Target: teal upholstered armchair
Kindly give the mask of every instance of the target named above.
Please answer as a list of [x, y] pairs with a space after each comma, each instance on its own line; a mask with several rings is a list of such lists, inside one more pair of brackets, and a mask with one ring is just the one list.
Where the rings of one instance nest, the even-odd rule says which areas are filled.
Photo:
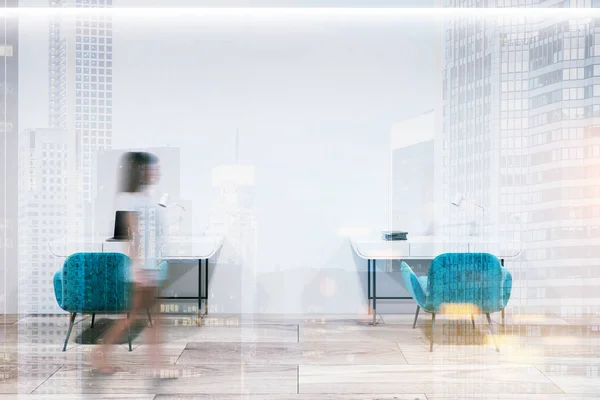
[[[62, 309], [70, 313], [70, 322], [63, 349], [65, 351], [74, 323], [77, 313], [92, 314], [92, 329], [96, 313], [108, 314], [126, 313], [128, 320], [134, 294], [134, 285], [131, 279], [130, 258], [121, 253], [75, 253], [66, 259], [61, 269], [54, 274], [54, 289], [57, 302]], [[159, 265], [161, 279], [164, 280], [168, 263], [164, 262]], [[149, 321], [152, 326], [150, 310], [147, 310]], [[128, 339], [131, 352], [131, 336], [129, 332]]]
[[[444, 307], [455, 305], [467, 305], [472, 310], [486, 314], [490, 330], [494, 333], [491, 323], [490, 313], [501, 312], [504, 324], [504, 310], [510, 297], [512, 286], [512, 277], [509, 271], [503, 267], [496, 257], [487, 253], [446, 253], [435, 258], [432, 262], [427, 276], [417, 277], [408, 264], [402, 261], [401, 268], [402, 275], [405, 286], [417, 303], [417, 307], [413, 327], [415, 328], [420, 308], [432, 315], [432, 331], [429, 351], [433, 351], [433, 332], [436, 314], [442, 312]], [[474, 327], [474, 317], [471, 313], [472, 322]]]

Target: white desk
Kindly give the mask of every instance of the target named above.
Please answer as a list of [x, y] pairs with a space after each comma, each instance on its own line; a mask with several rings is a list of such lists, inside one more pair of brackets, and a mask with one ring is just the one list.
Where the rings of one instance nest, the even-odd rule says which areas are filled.
[[[199, 315], [204, 316], [208, 313], [208, 279], [209, 259], [215, 255], [223, 245], [223, 237], [219, 236], [201, 236], [199, 237], [169, 237], [168, 241], [163, 244], [161, 251], [161, 258], [164, 260], [178, 262], [198, 262], [198, 293], [197, 297], [181, 297], [177, 296], [165, 297], [159, 297], [159, 299], [184, 300], [198, 300], [198, 311]], [[205, 260], [205, 295], [202, 297], [202, 261]], [[205, 301], [204, 308], [204, 312], [201, 312], [203, 299]]]
[[[159, 299], [184, 300], [198, 300], [198, 314], [204, 316], [208, 311], [208, 262], [222, 247], [224, 238], [220, 236], [207, 236], [185, 237], [170, 236], [161, 248], [161, 259], [166, 261], [187, 262], [198, 262], [199, 273], [198, 282], [198, 296], [192, 297], [159, 297]], [[72, 239], [67, 238], [56, 240], [48, 243], [50, 253], [59, 258], [66, 258], [70, 255], [79, 252], [111, 252], [126, 253], [130, 242], [112, 241], [107, 241], [105, 237], [87, 237]], [[205, 295], [202, 296], [202, 260], [205, 260]], [[203, 314], [202, 311], [202, 300], [206, 301]]]
[[[452, 252], [466, 252], [470, 253], [481, 252], [493, 254], [500, 259], [503, 266], [505, 258], [514, 258], [520, 254], [522, 246], [520, 242], [505, 241], [498, 239], [484, 239], [476, 237], [454, 238], [428, 236], [411, 238], [404, 241], [387, 241], [377, 237], [367, 236], [351, 237], [350, 242], [355, 253], [361, 258], [367, 260], [368, 268], [368, 300], [372, 300], [373, 325], [376, 325], [376, 306], [378, 298], [376, 292], [376, 260], [432, 260], [440, 254]], [[379, 297], [379, 299], [390, 300], [411, 299], [411, 297]], [[371, 262], [372, 266], [373, 294], [371, 297]]]
[[69, 255], [80, 252], [103, 252], [103, 245], [105, 242], [105, 238], [97, 237], [84, 237], [82, 238], [64, 238], [55, 240], [48, 242], [48, 248], [50, 253], [57, 258], [67, 258]]

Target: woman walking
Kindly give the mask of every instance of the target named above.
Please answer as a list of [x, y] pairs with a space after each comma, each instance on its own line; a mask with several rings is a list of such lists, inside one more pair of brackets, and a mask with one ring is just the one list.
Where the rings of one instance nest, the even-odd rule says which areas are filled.
[[[92, 353], [92, 366], [97, 370], [103, 373], [113, 373], [115, 369], [110, 362], [112, 347], [130, 323], [135, 322], [139, 314], [145, 315], [147, 310], [154, 308], [159, 292], [160, 285], [158, 267], [160, 263], [160, 243], [164, 235], [161, 217], [157, 202], [153, 200], [152, 189], [158, 181], [160, 177], [159, 159], [153, 154], [144, 152], [130, 152], [123, 155], [120, 163], [121, 177], [119, 192], [117, 196], [117, 211], [128, 211], [127, 222], [129, 237], [128, 254], [131, 260], [131, 277], [134, 288], [134, 294], [130, 314], [132, 318], [119, 320], [114, 326], [110, 328], [100, 349]], [[160, 321], [156, 320], [153, 329], [146, 330], [147, 336], [152, 358], [152, 363], [158, 375], [160, 364], [160, 346], [159, 348]]]

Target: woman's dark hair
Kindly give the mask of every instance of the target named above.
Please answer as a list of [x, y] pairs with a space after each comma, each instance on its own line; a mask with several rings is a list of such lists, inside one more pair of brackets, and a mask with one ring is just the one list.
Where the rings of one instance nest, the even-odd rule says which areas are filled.
[[141, 186], [146, 183], [146, 169], [148, 166], [158, 164], [159, 160], [158, 157], [153, 154], [145, 152], [128, 152], [122, 155], [119, 166], [121, 177], [120, 191], [131, 193], [140, 191]]

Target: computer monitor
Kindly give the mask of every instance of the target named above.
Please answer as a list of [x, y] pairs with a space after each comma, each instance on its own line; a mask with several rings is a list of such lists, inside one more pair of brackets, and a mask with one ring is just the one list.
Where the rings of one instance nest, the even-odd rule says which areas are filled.
[[115, 219], [114, 232], [113, 237], [108, 239], [108, 241], [127, 241], [132, 239], [131, 234], [129, 227], [129, 218], [132, 213], [131, 211], [116, 211]]

